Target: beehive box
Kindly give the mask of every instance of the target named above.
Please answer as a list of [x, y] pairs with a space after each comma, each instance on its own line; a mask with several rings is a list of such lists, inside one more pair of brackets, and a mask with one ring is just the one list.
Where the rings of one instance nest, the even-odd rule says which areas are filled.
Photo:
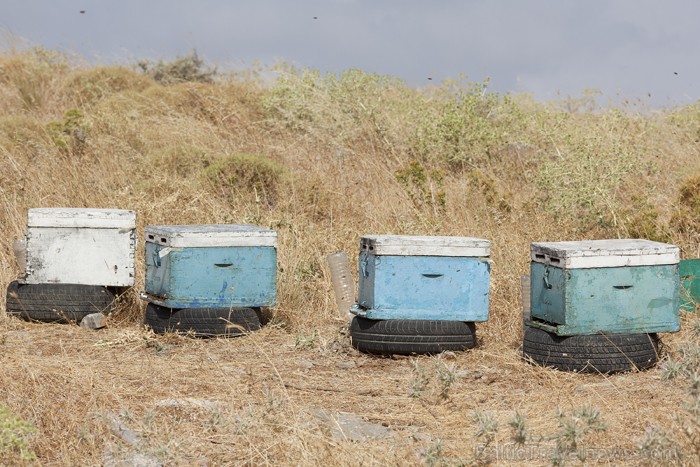
[[679, 330], [679, 248], [673, 245], [638, 239], [630, 240], [605, 240], [537, 243], [531, 243], [531, 306], [530, 325], [561, 335], [587, 335], [601, 332], [614, 333], [641, 333], [674, 332]]
[[26, 238], [26, 268], [20, 282], [31, 284], [56, 283], [113, 286], [134, 286], [134, 264], [136, 215], [134, 211], [109, 209], [54, 208], [34, 208], [28, 210], [28, 218]]
[[276, 256], [277, 233], [252, 225], [219, 225], [194, 225], [150, 226], [145, 229], [145, 254], [146, 270], [145, 291], [142, 295], [143, 300], [171, 308], [229, 307], [261, 307], [274, 306], [276, 302]]
[[462, 237], [376, 235], [362, 237], [360, 241], [358, 306], [352, 308], [356, 315], [372, 319], [416, 319], [433, 320], [484, 321], [488, 319], [490, 271], [490, 242], [486, 240]]
[[693, 313], [697, 312], [697, 307], [700, 302], [700, 259], [686, 259], [679, 262], [679, 271], [681, 283], [680, 304], [680, 311]]

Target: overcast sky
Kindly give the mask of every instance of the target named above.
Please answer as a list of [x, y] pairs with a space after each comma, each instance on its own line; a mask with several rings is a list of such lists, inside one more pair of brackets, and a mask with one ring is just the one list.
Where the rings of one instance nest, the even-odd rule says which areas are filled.
[[[222, 69], [246, 69], [256, 62], [270, 64], [281, 61], [326, 72], [338, 72], [350, 68], [397, 76], [413, 86], [423, 86], [464, 75], [471, 81], [491, 80], [490, 89], [498, 92], [531, 93], [540, 101], [565, 96], [579, 96], [586, 87], [601, 90], [607, 99], [641, 99], [654, 106], [671, 106], [695, 103], [700, 97], [700, 2], [691, 0], [252, 0], [0, 0], [0, 31], [50, 49], [75, 52], [93, 63], [132, 63], [139, 59], [171, 59], [196, 50], [201, 57]], [[11, 41], [4, 37], [0, 47], [7, 48]]]

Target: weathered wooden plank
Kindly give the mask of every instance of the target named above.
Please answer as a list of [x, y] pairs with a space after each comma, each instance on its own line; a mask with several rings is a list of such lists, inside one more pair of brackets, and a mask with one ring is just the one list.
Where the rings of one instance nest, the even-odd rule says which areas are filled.
[[486, 240], [468, 237], [446, 236], [412, 236], [390, 235], [370, 235], [361, 237], [359, 249], [369, 251], [376, 255], [413, 256], [448, 256], [471, 257], [487, 257], [490, 253], [490, 242]]
[[147, 226], [145, 230], [146, 241], [168, 246], [181, 248], [210, 247], [264, 246], [277, 247], [277, 232], [248, 224], [205, 224], [198, 225]]
[[83, 208], [32, 208], [28, 210], [28, 227], [39, 227], [96, 228], [135, 229], [136, 225], [136, 212], [129, 210], [105, 209]]
[[544, 242], [531, 244], [531, 260], [564, 268], [593, 268], [677, 264], [680, 258], [680, 250], [677, 246], [663, 243], [640, 239], [613, 239], [609, 240], [572, 241], [564, 242]]

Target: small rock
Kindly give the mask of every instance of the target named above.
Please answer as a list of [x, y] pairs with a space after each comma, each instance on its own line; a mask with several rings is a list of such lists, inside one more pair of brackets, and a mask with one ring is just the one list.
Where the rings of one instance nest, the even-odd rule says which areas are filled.
[[355, 362], [349, 361], [339, 361], [341, 362], [336, 362], [336, 367], [346, 369], [356, 368], [358, 366]]
[[378, 439], [390, 437], [394, 432], [389, 428], [378, 424], [367, 422], [360, 417], [350, 413], [329, 413], [322, 409], [314, 410], [314, 414], [330, 428], [331, 434], [334, 438], [342, 440], [363, 441], [370, 439]]
[[134, 432], [127, 426], [117, 417], [111, 414], [108, 418], [110, 431], [115, 435], [130, 445], [136, 445], [140, 440], [137, 434]]
[[411, 431], [413, 440], [420, 443], [428, 444], [432, 444], [434, 439], [431, 435], [426, 433], [422, 433], [416, 429], [412, 429]]
[[298, 361], [298, 366], [301, 368], [306, 369], [310, 369], [314, 367], [314, 363], [308, 360], [303, 359]]
[[107, 450], [104, 455], [103, 460], [103, 465], [106, 467], [162, 467], [163, 464], [155, 457], [151, 455], [142, 453], [135, 453], [124, 456], [117, 455], [110, 450]]
[[179, 399], [164, 399], [156, 402], [156, 407], [183, 409], [202, 409], [214, 411], [220, 410], [222, 405], [219, 401], [191, 398], [181, 398]]
[[103, 328], [107, 326], [107, 318], [104, 314], [100, 313], [93, 313], [88, 315], [87, 315], [81, 320], [80, 324], [81, 328], [94, 330]]
[[497, 379], [498, 378], [494, 375], [488, 375], [483, 378], [483, 382], [486, 384], [490, 384], [494, 383]]

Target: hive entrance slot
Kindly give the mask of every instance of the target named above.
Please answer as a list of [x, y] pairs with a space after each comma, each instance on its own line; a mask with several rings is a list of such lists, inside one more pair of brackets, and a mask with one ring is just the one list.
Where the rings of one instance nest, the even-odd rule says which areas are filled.
[[556, 323], [539, 318], [531, 315], [530, 317], [530, 321], [535, 322], [541, 323], [545, 325], [556, 327], [560, 325], [560, 323]]

